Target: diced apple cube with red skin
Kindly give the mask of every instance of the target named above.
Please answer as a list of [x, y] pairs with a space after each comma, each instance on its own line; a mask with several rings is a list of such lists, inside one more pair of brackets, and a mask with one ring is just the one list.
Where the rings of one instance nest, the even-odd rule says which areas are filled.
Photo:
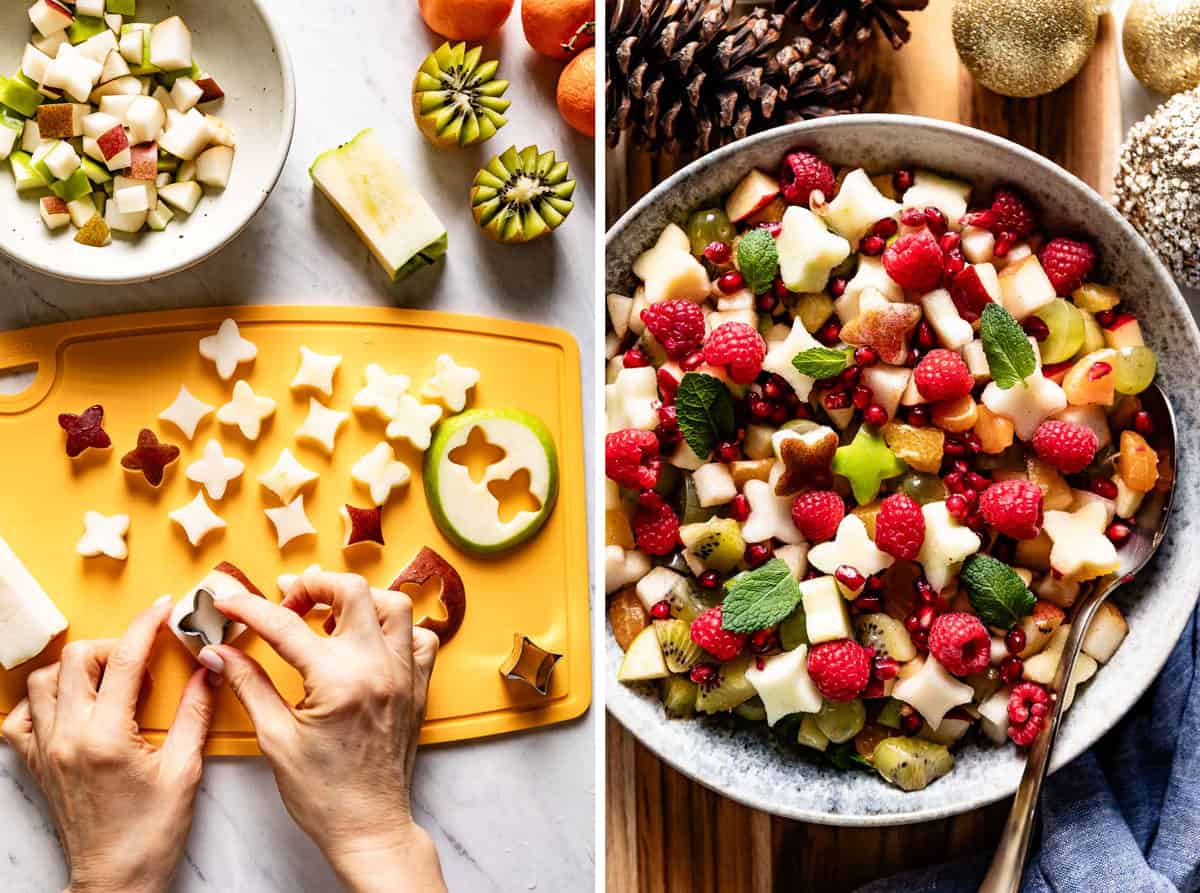
[[203, 95], [202, 89], [190, 77], [181, 77], [175, 83], [171, 90], [170, 95], [176, 109], [184, 113], [197, 105]]
[[178, 111], [171, 97], [171, 93], [161, 85], [157, 85], [151, 95], [155, 99], [162, 105], [165, 113], [173, 110]]
[[1102, 328], [1103, 334], [1107, 347], [1119, 350], [1126, 347], [1144, 346], [1144, 341], [1138, 320], [1133, 315], [1121, 313], [1117, 315], [1111, 328]]
[[66, 202], [56, 196], [46, 196], [39, 201], [39, 210], [44, 223], [48, 229], [52, 231], [63, 228], [70, 223], [70, 216]]
[[112, 160], [128, 150], [130, 145], [127, 133], [122, 125], [118, 124], [96, 137], [97, 143], [110, 169], [120, 169], [113, 167]]
[[77, 46], [81, 55], [91, 59], [100, 64], [102, 69], [109, 55], [118, 49], [116, 37], [108, 29], [95, 35]]
[[211, 142], [215, 144], [234, 148], [236, 145], [232, 129], [219, 117], [212, 115], [206, 115], [205, 119], [208, 125]]
[[192, 38], [190, 30], [179, 16], [173, 16], [155, 25], [151, 30], [150, 45], [150, 63], [163, 71], [176, 71], [190, 67], [192, 63]]
[[158, 174], [158, 147], [156, 143], [150, 142], [136, 145], [131, 147], [131, 154], [130, 177], [135, 180], [156, 181]]
[[71, 176], [80, 165], [80, 160], [70, 143], [64, 140], [57, 143], [44, 159], [45, 166], [57, 180], [64, 180]]
[[137, 233], [144, 227], [148, 213], [147, 208], [136, 212], [124, 213], [119, 210], [116, 200], [107, 203], [105, 215], [105, 221], [111, 230], [119, 232], [132, 233]]
[[105, 0], [76, 0], [76, 14], [83, 16], [87, 16], [97, 18], [102, 18], [105, 13]]
[[231, 172], [234, 159], [234, 150], [225, 146], [213, 146], [198, 156], [196, 160], [196, 180], [202, 184], [222, 188], [227, 186]]
[[111, 242], [110, 228], [98, 212], [80, 230], [75, 237], [75, 242], [92, 247], [104, 247]]
[[129, 129], [129, 140], [133, 145], [154, 141], [159, 137], [166, 119], [166, 114], [161, 104], [151, 96], [139, 96], [130, 105], [125, 121]]
[[81, 230], [96, 214], [97, 210], [91, 194], [67, 203], [67, 207], [72, 223]]
[[59, 48], [65, 43], [69, 43], [68, 38], [65, 30], [59, 31], [47, 36], [37, 35], [32, 38], [31, 43], [35, 48], [52, 59], [57, 55]]
[[54, 0], [37, 0], [28, 12], [29, 20], [42, 36], [49, 36], [70, 26], [75, 18], [69, 9]]
[[726, 213], [731, 221], [738, 222], [750, 216], [770, 203], [780, 193], [780, 184], [776, 179], [755, 168], [737, 186], [726, 201]]
[[128, 109], [140, 94], [134, 93], [132, 94], [112, 94], [101, 97], [99, 101], [99, 112], [112, 116], [120, 122], [124, 122]]
[[132, 65], [141, 65], [144, 58], [144, 45], [145, 39], [141, 29], [135, 29], [130, 25], [131, 30], [127, 30], [119, 36], [118, 50], [126, 62]]
[[36, 83], [41, 83], [44, 79], [46, 70], [53, 58], [49, 56], [30, 44], [25, 47], [22, 58], [20, 69], [25, 76]]
[[177, 182], [161, 188], [159, 192], [159, 198], [176, 210], [189, 214], [193, 212], [202, 195], [202, 189], [199, 183], [195, 181]]
[[176, 173], [174, 180], [178, 183], [184, 183], [196, 180], [196, 161], [182, 161]]
[[195, 81], [197, 85], [203, 92], [199, 103], [205, 103], [215, 101], [224, 98], [225, 94], [223, 90], [212, 76], [207, 73], [203, 73], [202, 76]]
[[50, 62], [46, 69], [43, 86], [59, 89], [78, 102], [88, 102], [103, 69], [101, 63], [82, 55], [73, 47], [65, 43], [59, 50], [57, 57]]
[[147, 219], [147, 224], [151, 230], [158, 231], [164, 230], [174, 215], [170, 208], [163, 202], [160, 201], [150, 212]]
[[211, 143], [211, 131], [203, 115], [193, 109], [185, 115], [171, 114], [168, 125], [159, 138], [159, 143], [162, 148], [179, 158], [186, 160], [193, 160]]
[[127, 148], [106, 161], [106, 166], [110, 172], [116, 172], [124, 170], [128, 168], [131, 162], [131, 148]]
[[128, 215], [140, 212], [148, 212], [150, 208], [150, 195], [148, 187], [144, 185], [126, 187], [114, 190], [113, 202], [121, 215]]
[[[142, 94], [142, 82], [137, 78], [131, 75], [114, 79], [97, 87], [90, 93], [90, 101], [94, 104], [101, 105], [103, 99], [110, 96], [124, 96], [135, 97]], [[109, 110], [101, 107], [102, 112]]]
[[1015, 319], [1021, 321], [1045, 305], [1050, 303], [1057, 297], [1056, 290], [1045, 273], [1037, 257], [1031, 254], [1015, 264], [1010, 262], [999, 275], [999, 281], [1002, 303]]
[[108, 54], [104, 62], [99, 82], [102, 85], [118, 79], [124, 77], [130, 76], [130, 69], [128, 65], [118, 52], [114, 51]]
[[35, 119], [29, 119], [24, 124], [21, 141], [21, 149], [26, 152], [32, 155], [37, 149], [42, 141], [37, 123]]

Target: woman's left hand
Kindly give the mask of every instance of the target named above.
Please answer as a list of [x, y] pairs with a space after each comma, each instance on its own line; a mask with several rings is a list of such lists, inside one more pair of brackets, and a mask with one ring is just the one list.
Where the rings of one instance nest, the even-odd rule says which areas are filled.
[[141, 736], [135, 714], [148, 660], [158, 630], [170, 613], [169, 597], [140, 613], [120, 640], [72, 641], [63, 650], [60, 662], [35, 671], [28, 679], [28, 697], [17, 705], [0, 728], [0, 732], [24, 759], [46, 795], [69, 864], [71, 893], [147, 893], [167, 890], [192, 824], [195, 797], [202, 774], [202, 751], [212, 717], [214, 693], [204, 670], [196, 670], [185, 687], [174, 722], [161, 748], [154, 747]]

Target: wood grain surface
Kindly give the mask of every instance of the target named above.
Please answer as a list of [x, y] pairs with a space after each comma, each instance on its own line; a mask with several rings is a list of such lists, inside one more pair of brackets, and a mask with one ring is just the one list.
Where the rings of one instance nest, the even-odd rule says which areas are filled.
[[[760, 893], [816, 889], [824, 893], [851, 891], [873, 879], [991, 848], [1007, 814], [1007, 802], [946, 820], [881, 830], [840, 829], [779, 819], [741, 806], [706, 789], [666, 766], [609, 716], [607, 723], [606, 783], [607, 889], [613, 893]], [[931, 0], [928, 10], [912, 15], [913, 40], [900, 52], [885, 59], [888, 94], [883, 110], [959, 121], [1015, 140], [1055, 160], [1105, 195], [1110, 195], [1121, 134], [1116, 27], [1111, 15], [1102, 18], [1095, 51], [1078, 77], [1055, 93], [1035, 100], [1009, 100], [978, 87], [959, 63], [950, 34], [951, 0]], [[651, 157], [623, 146], [609, 153], [606, 217], [610, 223], [644, 193], [676, 168], [673, 159]]]

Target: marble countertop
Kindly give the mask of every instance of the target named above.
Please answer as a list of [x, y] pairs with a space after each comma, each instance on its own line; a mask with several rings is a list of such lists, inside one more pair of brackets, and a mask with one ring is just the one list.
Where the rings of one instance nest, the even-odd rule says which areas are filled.
[[[489, 51], [502, 59], [502, 73], [511, 80], [509, 125], [484, 148], [445, 153], [424, 142], [412, 124], [408, 85], [419, 60], [440, 42], [419, 20], [414, 2], [267, 0], [291, 50], [297, 80], [298, 112], [295, 140], [280, 184], [252, 225], [221, 253], [191, 270], [156, 283], [118, 289], [63, 284], [0, 258], [0, 328], [8, 329], [113, 313], [219, 304], [268, 303], [382, 305], [445, 310], [547, 323], [569, 330], [581, 344], [585, 371], [594, 363], [594, 146], [565, 126], [554, 100], [559, 64], [538, 56], [526, 46], [516, 11]], [[542, 731], [425, 749], [418, 760], [415, 802], [418, 821], [434, 836], [451, 890], [592, 890], [594, 873], [594, 761], [597, 708], [582, 720]], [[174, 891], [325, 893], [339, 888], [317, 850], [284, 812], [268, 766], [262, 759], [209, 760], [193, 827]], [[450, 229], [449, 260], [393, 286], [328, 201], [314, 193], [306, 169], [315, 155], [371, 125], [403, 154], [411, 173]], [[578, 181], [574, 214], [553, 237], [527, 247], [498, 246], [481, 236], [470, 217], [466, 197], [476, 167], [512, 142], [554, 148], [567, 158]], [[0, 888], [8, 893], [49, 893], [63, 889], [67, 873], [39, 790], [10, 750], [0, 745]], [[593, 394], [585, 384], [584, 415], [589, 443], [593, 432]]]

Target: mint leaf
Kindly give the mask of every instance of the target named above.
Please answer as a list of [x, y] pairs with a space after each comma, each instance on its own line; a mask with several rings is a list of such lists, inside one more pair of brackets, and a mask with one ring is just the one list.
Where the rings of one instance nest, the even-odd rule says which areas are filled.
[[966, 561], [961, 574], [961, 581], [966, 589], [969, 603], [985, 625], [1011, 630], [1025, 616], [1031, 613], [1036, 601], [1035, 596], [1010, 566], [999, 560], [986, 555], [974, 555]]
[[752, 633], [777, 624], [793, 613], [801, 598], [799, 586], [787, 564], [776, 557], [757, 568], [741, 573], [728, 584], [728, 592], [722, 604], [722, 629], [736, 633]]
[[678, 423], [688, 445], [698, 457], [707, 458], [712, 451], [717, 441], [732, 436], [735, 426], [734, 410], [731, 396], [725, 385], [717, 378], [707, 374], [690, 372], [685, 374], [677, 389], [675, 401]]
[[798, 353], [792, 360], [792, 364], [801, 374], [817, 380], [831, 378], [838, 375], [851, 365], [852, 351], [823, 347], [814, 347]]
[[757, 295], [765, 292], [772, 287], [779, 263], [778, 251], [774, 237], [763, 228], [749, 230], [738, 242], [737, 255], [737, 266], [749, 288]]
[[984, 309], [981, 319], [981, 333], [983, 348], [989, 364], [991, 377], [999, 388], [1006, 390], [1021, 382], [1036, 370], [1036, 358], [1027, 336], [1011, 314], [999, 304], [989, 303]]

